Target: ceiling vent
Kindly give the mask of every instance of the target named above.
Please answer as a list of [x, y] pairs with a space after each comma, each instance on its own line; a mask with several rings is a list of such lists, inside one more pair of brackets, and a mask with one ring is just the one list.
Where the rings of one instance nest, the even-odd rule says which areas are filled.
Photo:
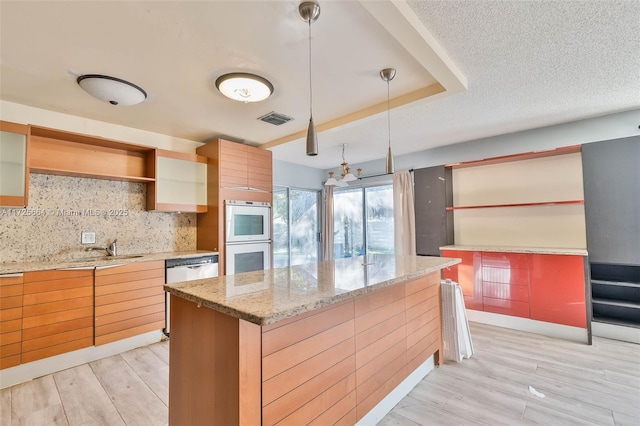
[[259, 120], [278, 126], [293, 120], [293, 118], [289, 116], [272, 111], [272, 112], [258, 118]]

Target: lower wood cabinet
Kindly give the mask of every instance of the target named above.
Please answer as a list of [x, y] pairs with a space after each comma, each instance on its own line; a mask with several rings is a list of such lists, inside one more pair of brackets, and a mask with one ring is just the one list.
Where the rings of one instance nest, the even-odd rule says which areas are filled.
[[21, 363], [22, 325], [23, 273], [0, 276], [0, 369], [16, 366]]
[[433, 355], [437, 364], [441, 353], [440, 273], [433, 274], [384, 288], [268, 325], [262, 326], [237, 319], [178, 297], [171, 295], [172, 324], [170, 354], [169, 424], [190, 424], [335, 425], [352, 425], [361, 419], [411, 373]]
[[539, 254], [451, 250], [442, 250], [442, 256], [463, 259], [460, 264], [443, 271], [443, 278], [449, 278], [459, 283], [463, 290], [466, 308], [475, 310], [520, 317], [583, 328], [587, 327], [586, 295], [585, 286], [584, 257], [577, 255]]
[[164, 261], [151, 261], [118, 266], [97, 267], [95, 273], [95, 342], [96, 346], [164, 328], [165, 324]]
[[94, 341], [93, 326], [93, 267], [84, 269], [50, 270], [24, 273], [24, 278], [22, 305], [22, 333], [21, 364], [92, 346]]

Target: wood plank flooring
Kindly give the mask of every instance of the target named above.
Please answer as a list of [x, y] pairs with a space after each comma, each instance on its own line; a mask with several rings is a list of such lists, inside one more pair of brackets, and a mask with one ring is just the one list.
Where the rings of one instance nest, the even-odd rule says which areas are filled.
[[[472, 336], [476, 352], [472, 358], [459, 363], [447, 363], [432, 372], [380, 422], [380, 426], [454, 425], [640, 425], [640, 346], [596, 337], [592, 346], [475, 323], [471, 323]], [[60, 372], [0, 391], [0, 425], [167, 425], [169, 340], [158, 343]], [[546, 396], [541, 398], [529, 392], [529, 385]]]

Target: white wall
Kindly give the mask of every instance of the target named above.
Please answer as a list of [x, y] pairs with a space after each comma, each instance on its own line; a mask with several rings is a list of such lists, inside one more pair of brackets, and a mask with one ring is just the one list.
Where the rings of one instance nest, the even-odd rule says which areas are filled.
[[[562, 147], [640, 135], [640, 109], [588, 119], [492, 137], [439, 147], [415, 153], [395, 157], [395, 168], [399, 171], [481, 159], [527, 152], [549, 150]], [[351, 167], [361, 167], [370, 175], [384, 172], [385, 166], [384, 159], [357, 164]], [[402, 141], [391, 141], [399, 145]]]
[[198, 142], [143, 130], [76, 116], [52, 111], [0, 100], [0, 120], [24, 124], [29, 124], [112, 139], [120, 141], [149, 146], [186, 153], [195, 153], [195, 149], [203, 144]]
[[327, 174], [322, 170], [273, 159], [273, 186], [280, 186], [305, 189], [312, 189], [321, 190], [323, 187], [323, 182], [327, 179]]

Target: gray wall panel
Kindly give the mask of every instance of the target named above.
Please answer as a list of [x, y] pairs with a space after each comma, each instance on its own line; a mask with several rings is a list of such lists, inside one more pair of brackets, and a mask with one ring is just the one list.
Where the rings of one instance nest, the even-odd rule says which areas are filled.
[[595, 262], [640, 265], [640, 137], [625, 138], [583, 145], [582, 150], [585, 197], [585, 207], [587, 234], [587, 245], [590, 261]]

